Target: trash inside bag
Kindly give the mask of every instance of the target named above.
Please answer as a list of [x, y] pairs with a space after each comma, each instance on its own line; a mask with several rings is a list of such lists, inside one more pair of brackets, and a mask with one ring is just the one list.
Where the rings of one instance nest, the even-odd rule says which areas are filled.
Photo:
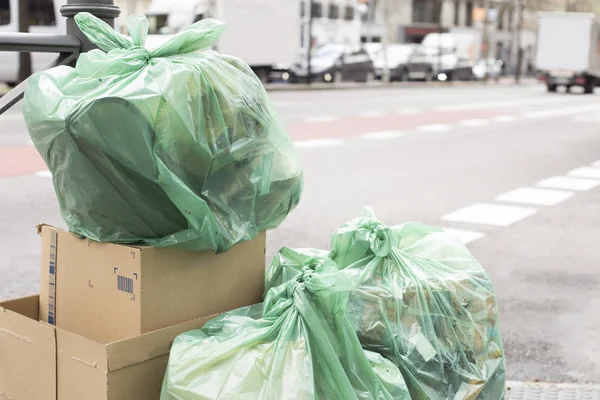
[[51, 171], [63, 218], [73, 233], [100, 241], [205, 250], [225, 251], [235, 244], [255, 237], [260, 231], [277, 227], [298, 203], [302, 189], [302, 170], [295, 148], [277, 116], [260, 81], [243, 61], [206, 49], [215, 43], [224, 31], [224, 23], [211, 19], [198, 21], [155, 50], [143, 48], [149, 22], [142, 15], [129, 18], [131, 39], [119, 34], [102, 21], [86, 13], [76, 15], [76, 22], [89, 39], [101, 48], [81, 55], [75, 68], [62, 66], [35, 74], [28, 81], [23, 110], [28, 129], [35, 145]]
[[[361, 282], [349, 297], [348, 315], [364, 349], [380, 354], [398, 366], [408, 386], [412, 399], [503, 399], [505, 390], [505, 361], [499, 328], [496, 297], [487, 274], [462, 243], [442, 230], [417, 223], [408, 223], [400, 226], [388, 227], [376, 220], [370, 209], [367, 216], [355, 219], [343, 225], [333, 236], [330, 256], [339, 268], [359, 273]], [[268, 268], [266, 282], [267, 290], [286, 281], [296, 272], [305, 268], [304, 259], [328, 254], [321, 250], [307, 249], [294, 250], [283, 248]]]
[[264, 303], [228, 312], [210, 321], [201, 329], [182, 334], [173, 342], [160, 400], [201, 400], [233, 398], [268, 400], [291, 400], [410, 399], [407, 387], [399, 370], [392, 362], [377, 354], [362, 349], [346, 312], [348, 293], [358, 282], [356, 271], [339, 271], [329, 259], [313, 258], [307, 261], [306, 267], [284, 284], [272, 288], [267, 292]]

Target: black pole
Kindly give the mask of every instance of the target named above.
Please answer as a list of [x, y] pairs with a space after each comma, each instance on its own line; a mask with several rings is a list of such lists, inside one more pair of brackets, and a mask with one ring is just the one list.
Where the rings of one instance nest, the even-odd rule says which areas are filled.
[[[32, 68], [31, 53], [27, 52], [19, 52], [19, 62], [18, 83], [25, 81], [32, 73]], [[18, 0], [18, 11], [19, 19], [18, 17], [19, 32], [24, 33], [29, 32], [29, 0]]]
[[522, 40], [523, 22], [525, 3], [524, 5], [524, 0], [520, 0], [518, 4], [518, 14], [517, 37], [516, 41], [517, 49], [517, 57], [515, 75], [515, 83], [520, 83], [522, 72], [522, 67], [524, 55], [524, 50], [522, 46]]
[[309, 0], [308, 15], [309, 15], [308, 26], [308, 42], [307, 47], [308, 45], [307, 56], [307, 83], [312, 83], [312, 78], [311, 57], [312, 39], [313, 17], [313, 10], [314, 2], [313, 0]]
[[442, 68], [442, 56], [443, 52], [442, 35], [443, 28], [442, 19], [442, 13], [443, 9], [442, 0], [438, 0], [438, 5], [437, 3], [438, 9], [438, 59], [437, 74], [433, 80], [436, 80], [441, 72]]
[[73, 17], [80, 12], [88, 12], [114, 27], [114, 19], [118, 17], [120, 13], [119, 7], [115, 6], [113, 0], [67, 0], [67, 4], [62, 7], [60, 11], [63, 16], [67, 18], [67, 33], [75, 36], [82, 42], [82, 52], [86, 52], [97, 47], [91, 43], [79, 29]]

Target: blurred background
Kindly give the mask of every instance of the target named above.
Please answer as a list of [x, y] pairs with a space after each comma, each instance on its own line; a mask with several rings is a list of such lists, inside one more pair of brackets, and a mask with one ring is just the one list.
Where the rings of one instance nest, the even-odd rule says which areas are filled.
[[[502, 330], [510, 380], [565, 382], [578, 385], [600, 382], [600, 251], [598, 244], [600, 221], [600, 103], [594, 91], [600, 82], [600, 1], [596, 0], [151, 0], [117, 0], [122, 13], [115, 27], [125, 34], [127, 15], [145, 13], [151, 24], [146, 46], [157, 47], [193, 22], [209, 17], [225, 20], [229, 27], [215, 49], [244, 59], [263, 82], [303, 160], [306, 187], [300, 205], [279, 228], [268, 233], [268, 259], [282, 246], [329, 248], [329, 237], [341, 223], [358, 215], [363, 205], [372, 205], [379, 218], [388, 225], [414, 221], [440, 226], [460, 238], [488, 271], [498, 292]], [[34, 225], [44, 222], [64, 228], [49, 171], [32, 145], [18, 105], [0, 118], [0, 299], [36, 292], [39, 278], [39, 242]], [[66, 0], [0, 0], [0, 32], [65, 33], [65, 20], [58, 12]], [[9, 88], [50, 62], [52, 55], [0, 53], [0, 80]]]

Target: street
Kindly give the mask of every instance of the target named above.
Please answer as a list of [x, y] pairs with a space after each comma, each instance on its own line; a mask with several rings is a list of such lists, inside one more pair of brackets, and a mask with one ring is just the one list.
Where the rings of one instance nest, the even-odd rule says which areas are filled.
[[[475, 85], [404, 87], [370, 89], [271, 92], [272, 99], [300, 152], [305, 170], [305, 190], [300, 205], [279, 228], [268, 234], [268, 259], [282, 246], [329, 248], [329, 237], [341, 223], [360, 214], [363, 205], [371, 205], [380, 220], [391, 225], [413, 220], [446, 228], [468, 243], [469, 249], [487, 270], [497, 290], [505, 351], [508, 362], [508, 380], [600, 383], [600, 248], [597, 243], [600, 215], [600, 95], [549, 93], [540, 85]], [[49, 172], [30, 141], [18, 107], [0, 118], [0, 253], [0, 299], [35, 293], [38, 287], [40, 244], [34, 227], [41, 222], [63, 227]]]

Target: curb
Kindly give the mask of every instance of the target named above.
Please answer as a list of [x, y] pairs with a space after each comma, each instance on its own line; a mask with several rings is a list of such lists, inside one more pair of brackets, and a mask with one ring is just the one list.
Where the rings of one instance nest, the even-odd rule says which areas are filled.
[[311, 90], [315, 91], [338, 90], [380, 89], [403, 88], [429, 88], [433, 87], [437, 88], [448, 87], [477, 86], [497, 86], [516, 87], [531, 86], [537, 84], [537, 81], [532, 79], [523, 79], [520, 84], [516, 84], [511, 78], [510, 80], [502, 80], [498, 82], [471, 81], [435, 82], [401, 82], [383, 83], [379, 82], [369, 83], [352, 82], [332, 83], [321, 83], [321, 82], [309, 84], [299, 84], [277, 83], [265, 84], [266, 91], [300, 91]]
[[594, 400], [600, 400], [600, 384], [586, 384], [564, 383], [542, 382], [532, 382], [510, 381], [507, 384], [506, 400], [525, 400], [534, 399], [538, 400], [563, 399], [575, 400], [579, 399]]

